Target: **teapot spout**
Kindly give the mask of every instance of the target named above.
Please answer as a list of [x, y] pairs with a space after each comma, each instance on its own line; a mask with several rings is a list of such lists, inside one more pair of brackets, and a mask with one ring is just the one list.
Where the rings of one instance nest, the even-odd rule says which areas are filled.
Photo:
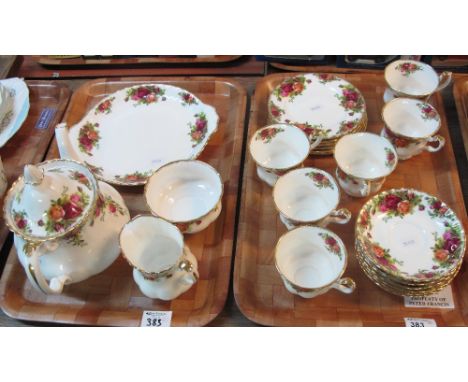
[[79, 160], [79, 158], [72, 146], [69, 136], [69, 132], [66, 123], [61, 123], [56, 126], [55, 131], [56, 138], [61, 159], [68, 159]]

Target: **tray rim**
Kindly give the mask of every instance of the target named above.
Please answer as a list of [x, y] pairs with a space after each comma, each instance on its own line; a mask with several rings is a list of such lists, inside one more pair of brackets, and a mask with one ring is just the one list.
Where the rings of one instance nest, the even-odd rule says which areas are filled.
[[[256, 122], [254, 122], [257, 116], [258, 108], [262, 101], [257, 90], [263, 85], [271, 81], [280, 80], [284, 78], [304, 74], [304, 72], [298, 71], [275, 73], [265, 76], [256, 82], [254, 94], [251, 101], [249, 121], [246, 133], [246, 140], [248, 141], [251, 130], [255, 128]], [[240, 262], [238, 259], [239, 253], [242, 253], [242, 246], [236, 246], [236, 252], [234, 256], [233, 288], [234, 300], [238, 308], [247, 319], [259, 325], [266, 326], [294, 326], [281, 324], [273, 325], [268, 324], [256, 318], [239, 302], [240, 292], [240, 284], [238, 280], [240, 280]], [[448, 129], [448, 122], [444, 103], [441, 94], [438, 93], [434, 95], [438, 98], [438, 102], [443, 108], [443, 116], [447, 129], [447, 135], [446, 139], [450, 144], [450, 149], [453, 154], [455, 168], [459, 191], [462, 196], [460, 200], [460, 206], [463, 212], [461, 216], [457, 214], [458, 217], [463, 226], [468, 227], [468, 215], [463, 197], [462, 187], [451, 139]], [[247, 205], [245, 194], [247, 182], [247, 176], [246, 165], [249, 160], [247, 151], [244, 158], [244, 166], [242, 178], [242, 188], [240, 197], [239, 216], [238, 230], [236, 240], [239, 242], [245, 235], [248, 225], [242, 223], [242, 216], [246, 213]], [[350, 72], [345, 69], [336, 71], [332, 71], [333, 74], [351, 76], [358, 76], [379, 75], [378, 71], [360, 72]], [[327, 72], [319, 68], [315, 71], [311, 71], [311, 73], [319, 72]], [[421, 312], [422, 315], [432, 312], [429, 308], [426, 312]], [[462, 262], [468, 262], [467, 257]], [[468, 325], [468, 315], [465, 323]], [[468, 74], [465, 79], [468, 81]], [[352, 78], [348, 79], [352, 83]], [[467, 251], [465, 249], [465, 257]]]
[[452, 94], [454, 99], [455, 105], [457, 112], [458, 120], [461, 133], [463, 139], [463, 143], [465, 150], [466, 158], [468, 161], [468, 90], [464, 95], [463, 89], [466, 85], [468, 88], [468, 74], [457, 74], [453, 82]]
[[[239, 212], [239, 186], [243, 174], [243, 170], [240, 166], [243, 158], [242, 154], [247, 126], [246, 127], [248, 94], [244, 86], [239, 82], [233, 79], [229, 78], [214, 76], [189, 77], [185, 76], [179, 76], [175, 77], [169, 76], [146, 76], [142, 77], [102, 77], [87, 81], [74, 90], [72, 96], [68, 98], [68, 102], [60, 121], [65, 122], [69, 117], [70, 111], [77, 93], [87, 87], [107, 80], [113, 82], [123, 82], [130, 81], [136, 84], [150, 80], [160, 80], [165, 83], [178, 81], [187, 82], [220, 82], [236, 90], [239, 95], [239, 108], [238, 113], [240, 116], [239, 124], [236, 129], [240, 130], [237, 146], [239, 171], [238, 181], [234, 182], [236, 199], [232, 209], [234, 223], [237, 219]], [[34, 323], [53, 323], [77, 326], [94, 326], [83, 322], [73, 322], [65, 320], [53, 320], [24, 318], [20, 312], [8, 309], [11, 307], [5, 305], [6, 283], [4, 280], [6, 269], [11, 256], [16, 256], [16, 252], [13, 243], [8, 254], [4, 269], [0, 278], [0, 307], [7, 316], [13, 319]], [[232, 270], [236, 237], [235, 235], [237, 226], [233, 224], [232, 230], [232, 242], [229, 257], [229, 267], [227, 270], [228, 275], [226, 285], [220, 298], [223, 302], [217, 305], [215, 310], [210, 309], [205, 321], [201, 321], [195, 326], [205, 326], [217, 318], [224, 308], [228, 296]], [[120, 326], [131, 327], [130, 325], [116, 324], [108, 324], [98, 324], [100, 326]], [[44, 304], [32, 302], [33, 305], [44, 306]], [[45, 155], [49, 154], [50, 146]], [[138, 308], [133, 308], [130, 310], [138, 310]], [[110, 309], [105, 311], [115, 312]], [[234, 162], [231, 168], [235, 168]]]

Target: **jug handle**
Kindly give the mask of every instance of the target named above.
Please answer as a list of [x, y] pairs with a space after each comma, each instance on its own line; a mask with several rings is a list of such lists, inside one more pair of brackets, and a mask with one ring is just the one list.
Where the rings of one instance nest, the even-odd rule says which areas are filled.
[[40, 257], [45, 254], [53, 251], [57, 249], [59, 245], [57, 242], [45, 242], [40, 244], [37, 248], [34, 248], [29, 256], [26, 257], [27, 261], [26, 273], [29, 280], [35, 288], [47, 294], [59, 294], [63, 291], [64, 284], [71, 280], [69, 276], [63, 275], [52, 278], [48, 284], [40, 268]]

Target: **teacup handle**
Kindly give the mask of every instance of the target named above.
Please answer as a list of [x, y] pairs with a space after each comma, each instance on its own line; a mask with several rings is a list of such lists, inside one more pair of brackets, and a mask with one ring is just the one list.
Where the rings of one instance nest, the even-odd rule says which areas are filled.
[[26, 273], [29, 280], [35, 288], [44, 293], [49, 294], [58, 294], [62, 293], [65, 283], [71, 280], [70, 276], [64, 275], [52, 278], [48, 284], [40, 268], [40, 257], [46, 253], [55, 251], [59, 245], [56, 241], [52, 242], [45, 242], [39, 245], [39, 247], [34, 249], [30, 255], [26, 257], [27, 261]]
[[347, 294], [352, 294], [356, 287], [356, 284], [353, 279], [352, 279], [348, 277], [344, 277], [335, 282], [332, 286], [335, 290], [336, 289], [341, 292]]
[[317, 136], [311, 135], [309, 137], [310, 146], [309, 151], [310, 152], [314, 149], [321, 143], [323, 138], [321, 136]]
[[186, 258], [188, 254], [193, 255], [188, 247], [185, 244], [184, 249], [184, 258], [179, 262], [178, 267], [181, 270], [185, 271], [187, 274], [183, 276], [182, 280], [185, 284], [191, 285], [195, 284], [198, 280], [199, 276], [197, 271], [195, 270], [193, 265], [191, 261]]
[[452, 72], [447, 71], [443, 71], [439, 77], [439, 84], [435, 91], [437, 92], [444, 89], [446, 87], [450, 84], [452, 77]]
[[371, 189], [371, 182], [367, 180], [362, 181], [364, 182], [360, 187], [359, 192], [363, 197], [368, 196], [370, 195]]
[[[440, 150], [444, 147], [445, 143], [445, 138], [439, 135], [436, 135], [426, 140], [426, 146], [424, 146], [424, 149], [429, 152], [436, 152]], [[431, 143], [433, 142], [438, 142], [438, 145], [435, 147], [432, 146], [427, 143]]]
[[349, 222], [352, 216], [351, 212], [348, 209], [344, 208], [340, 208], [342, 209], [335, 210], [330, 213], [322, 222], [320, 225], [322, 227], [326, 227], [329, 223], [345, 224]]

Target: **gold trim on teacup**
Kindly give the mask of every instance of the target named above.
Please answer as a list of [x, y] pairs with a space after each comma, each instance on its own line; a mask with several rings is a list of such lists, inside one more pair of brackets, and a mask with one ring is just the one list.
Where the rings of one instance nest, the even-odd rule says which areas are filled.
[[94, 215], [100, 192], [98, 182], [93, 172], [84, 164], [73, 159], [65, 159], [57, 158], [38, 163], [36, 166], [44, 166], [52, 163], [61, 162], [68, 162], [73, 163], [87, 170], [91, 174], [91, 178], [95, 181], [91, 183], [92, 188], [90, 197], [91, 199], [88, 211], [73, 224], [63, 231], [43, 237], [38, 237], [30, 235], [23, 231], [18, 230], [17, 228], [9, 223], [10, 209], [12, 205], [13, 199], [16, 195], [16, 191], [13, 196], [14, 191], [21, 182], [24, 184], [24, 176], [22, 175], [13, 183], [4, 198], [3, 213], [4, 221], [9, 230], [23, 239], [28, 242], [41, 243], [56, 239], [61, 238], [79, 230], [87, 223], [89, 218]]
[[[165, 277], [168, 277], [170, 273], [178, 264], [180, 260], [184, 255], [184, 237], [182, 233], [178, 227], [165, 219], [148, 213], [139, 214], [134, 217], [129, 221], [122, 226], [119, 233], [119, 248], [123, 258], [125, 259], [130, 266], [138, 271], [142, 274], [144, 278], [150, 280], [154, 280]], [[130, 261], [130, 260], [126, 255], [122, 245], [122, 233], [126, 226], [130, 225], [131, 223], [140, 218], [145, 218], [148, 217], [154, 219], [158, 219], [170, 224], [175, 227], [177, 231], [180, 235], [182, 240], [182, 245], [181, 254], [178, 258], [174, 265], [171, 266], [158, 272], [151, 272], [145, 271], [141, 269]]]
[[360, 132], [354, 134], [371, 134], [383, 139], [387, 141], [390, 149], [394, 152], [395, 158], [395, 164], [391, 170], [386, 174], [378, 177], [372, 178], [364, 178], [349, 174], [349, 173], [342, 169], [338, 162], [336, 158], [336, 144], [333, 150], [333, 156], [338, 168], [344, 173], [351, 178], [364, 181], [375, 181], [380, 180], [387, 177], [388, 176], [395, 170], [397, 166], [399, 161], [398, 158], [398, 153], [397, 153], [395, 148], [389, 139], [378, 134], [373, 133], [369, 132]]
[[[214, 167], [207, 163], [199, 160], [189, 159], [183, 159], [170, 162], [160, 167], [153, 172], [147, 179], [147, 181], [144, 187], [144, 192], [145, 202], [147, 206], [153, 215], [154, 216], [159, 217], [173, 224], [190, 224], [202, 219], [206, 217], [213, 212], [215, 212], [219, 204], [222, 206], [222, 200], [224, 193], [224, 184], [221, 176], [217, 170]], [[196, 162], [208, 167], [218, 176], [221, 186], [221, 190], [220, 195], [213, 207], [209, 211], [204, 214], [192, 219], [188, 220], [172, 220], [168, 218], [161, 216], [154, 211], [152, 209], [148, 202], [147, 194], [148, 190], [149, 179], [156, 175], [158, 172], [164, 168], [182, 162]]]
[[399, 100], [409, 100], [414, 101], [414, 98], [408, 98], [400, 97], [392, 100], [386, 103], [383, 107], [381, 113], [381, 118], [385, 125], [390, 131], [393, 134], [398, 137], [414, 142], [419, 142], [424, 140], [433, 136], [440, 130], [441, 126], [441, 120], [440, 115], [435, 107], [427, 102], [421, 101], [422, 103], [430, 105], [435, 111], [438, 117], [438, 125], [436, 129], [435, 129], [433, 133], [425, 136], [417, 137], [411, 137], [398, 133], [394, 132], [384, 117], [384, 110], [392, 103]]
[[[276, 171], [283, 172], [288, 171], [297, 167], [301, 165], [307, 158], [313, 150], [310, 149], [311, 145], [309, 138], [305, 132], [301, 129], [294, 125], [290, 124], [282, 123], [278, 122], [264, 126], [259, 129], [254, 131], [249, 141], [249, 152], [254, 162], [260, 167], [261, 167], [267, 171], [272, 172], [277, 176]], [[300, 161], [294, 165], [282, 168], [273, 168], [265, 166], [257, 161], [252, 153], [252, 143], [256, 137], [259, 132], [265, 129], [274, 127], [275, 126], [286, 126], [291, 127], [300, 131], [305, 137], [308, 143], [309, 148], [304, 158]]]
[[297, 172], [305, 170], [316, 171], [328, 175], [327, 178], [331, 178], [332, 183], [336, 188], [338, 194], [338, 198], [337, 202], [333, 208], [326, 215], [315, 220], [298, 220], [290, 217], [279, 208], [274, 197], [276, 188], [278, 183], [278, 181], [274, 184], [272, 192], [273, 198], [273, 202], [276, 210], [280, 213], [286, 218], [294, 225], [300, 224], [301, 225], [309, 225], [304, 223], [316, 224], [330, 215], [338, 206], [341, 200], [341, 194], [339, 185], [331, 174], [321, 169], [316, 168], [312, 167], [305, 167], [301, 168], [292, 170], [283, 176]]
[[[346, 247], [340, 237], [332, 231], [326, 228], [309, 225], [302, 225], [284, 233], [284, 234], [280, 236], [275, 247], [274, 254], [275, 267], [282, 278], [284, 278], [292, 288], [299, 292], [305, 292], [303, 293], [319, 291], [331, 287], [334, 283], [342, 277], [346, 270], [348, 262], [348, 255]], [[334, 238], [340, 245], [340, 247], [343, 251], [343, 266], [338, 276], [334, 280], [327, 284], [319, 287], [313, 288], [302, 287], [296, 284], [289, 280], [280, 269], [277, 260], [277, 252], [280, 242], [289, 234], [297, 230], [309, 227], [320, 230], [328, 234]]]

